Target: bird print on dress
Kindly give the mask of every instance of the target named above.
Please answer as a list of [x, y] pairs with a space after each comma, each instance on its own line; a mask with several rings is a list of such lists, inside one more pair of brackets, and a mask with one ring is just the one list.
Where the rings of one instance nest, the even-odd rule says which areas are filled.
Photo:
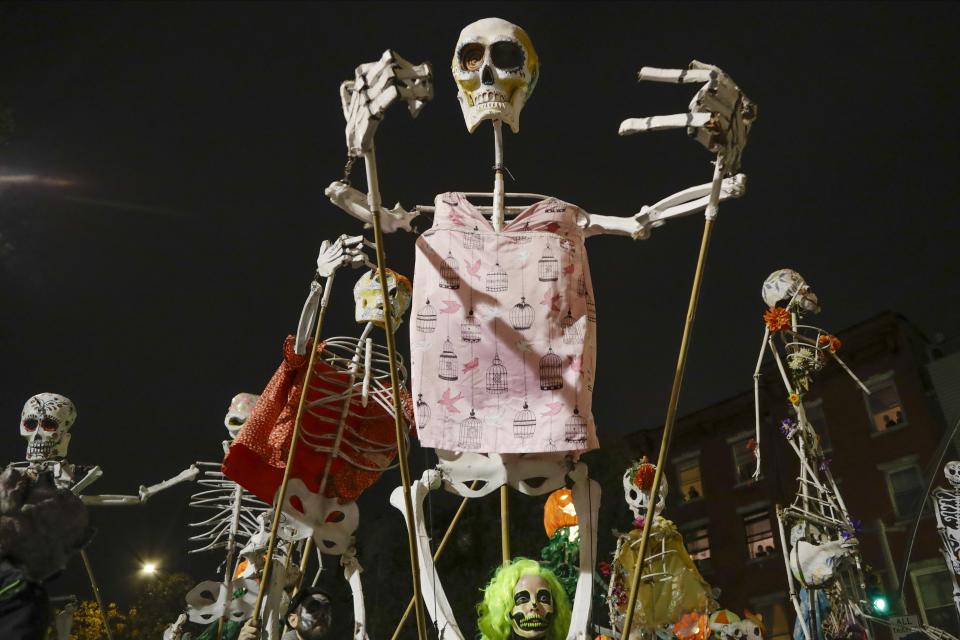
[[[530, 205], [496, 232], [487, 218], [461, 194], [451, 193], [437, 197], [433, 226], [418, 238], [414, 288], [415, 322], [411, 323], [411, 344], [423, 349], [413, 361], [415, 412], [434, 407], [434, 416], [417, 422], [422, 447], [504, 453], [529, 453], [561, 450], [584, 451], [598, 446], [591, 408], [592, 371], [595, 367], [596, 326], [589, 272], [577, 207], [552, 198]], [[440, 340], [428, 339], [435, 332]]]

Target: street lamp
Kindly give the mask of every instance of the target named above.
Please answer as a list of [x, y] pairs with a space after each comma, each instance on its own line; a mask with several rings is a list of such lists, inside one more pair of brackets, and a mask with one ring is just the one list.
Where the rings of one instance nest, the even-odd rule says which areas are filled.
[[156, 574], [158, 567], [155, 562], [144, 562], [141, 568], [141, 573], [146, 576], [152, 576]]

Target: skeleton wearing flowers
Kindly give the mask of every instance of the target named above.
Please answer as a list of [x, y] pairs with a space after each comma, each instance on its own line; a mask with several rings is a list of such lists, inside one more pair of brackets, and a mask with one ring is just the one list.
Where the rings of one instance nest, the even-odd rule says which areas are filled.
[[833, 640], [854, 635], [870, 638], [870, 632], [864, 614], [867, 600], [862, 561], [858, 546], [856, 522], [850, 516], [830, 471], [830, 460], [824, 456], [819, 437], [806, 415], [804, 396], [811, 388], [813, 376], [833, 360], [868, 394], [867, 389], [836, 354], [842, 344], [836, 337], [820, 328], [800, 323], [805, 314], [820, 312], [819, 301], [799, 272], [781, 268], [764, 281], [762, 296], [768, 308], [763, 315], [765, 331], [754, 375], [756, 436], [751, 444], [756, 460], [755, 479], [761, 474], [759, 379], [764, 354], [769, 349], [774, 359], [794, 415], [782, 421], [780, 430], [799, 460], [799, 483], [796, 497], [789, 506], [777, 510], [791, 601], [797, 613], [795, 637]]

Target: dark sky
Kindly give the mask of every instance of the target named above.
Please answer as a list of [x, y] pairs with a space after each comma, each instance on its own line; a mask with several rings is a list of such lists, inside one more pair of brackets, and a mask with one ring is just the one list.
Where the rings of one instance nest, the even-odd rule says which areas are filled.
[[[886, 309], [902, 312], [929, 335], [960, 333], [958, 310], [957, 132], [957, 4], [625, 4], [591, 3], [506, 4], [3, 4], [0, 8], [0, 101], [13, 109], [17, 131], [0, 149], [0, 174], [35, 174], [72, 180], [74, 187], [7, 187], [0, 191], [0, 352], [3, 356], [1, 458], [21, 460], [25, 446], [15, 431], [23, 401], [38, 391], [62, 392], [79, 406], [70, 459], [103, 466], [98, 492], [126, 492], [173, 475], [196, 459], [218, 460], [224, 410], [236, 391], [259, 392], [279, 362], [283, 337], [294, 330], [320, 241], [361, 227], [327, 202], [322, 192], [344, 166], [344, 140], [337, 85], [390, 46], [412, 62], [431, 61], [436, 71], [435, 98], [414, 121], [400, 107], [389, 113], [377, 137], [384, 202], [429, 203], [438, 191], [491, 189], [492, 142], [489, 125], [467, 135], [447, 68], [458, 33], [468, 22], [494, 14], [526, 27], [543, 61], [540, 83], [523, 113], [521, 135], [506, 134], [506, 162], [518, 182], [507, 188], [555, 195], [593, 212], [624, 215], [710, 177], [709, 153], [678, 131], [619, 139], [616, 133], [622, 118], [682, 111], [696, 88], [635, 83], [640, 65], [683, 66], [693, 58], [720, 65], [761, 108], [743, 163], [750, 185], [746, 198], [722, 207], [713, 241], [680, 411], [688, 411], [748, 388], [762, 330], [760, 284], [771, 271], [788, 265], [803, 273], [825, 303], [820, 323], [837, 331]], [[589, 240], [600, 327], [595, 413], [601, 436], [657, 425], [663, 418], [702, 225], [700, 217], [671, 222], [643, 243], [605, 236]], [[100, 533], [91, 550], [108, 599], [126, 599], [138, 557], [160, 557], [167, 568], [184, 567], [186, 489], [159, 496], [145, 507], [94, 513]], [[356, 334], [348, 275], [335, 295], [329, 334]], [[391, 266], [412, 276], [412, 236], [399, 234], [387, 242]], [[78, 564], [53, 589], [86, 595]], [[200, 578], [216, 563], [208, 559], [192, 566]], [[360, 500], [365, 514], [389, 510]]]

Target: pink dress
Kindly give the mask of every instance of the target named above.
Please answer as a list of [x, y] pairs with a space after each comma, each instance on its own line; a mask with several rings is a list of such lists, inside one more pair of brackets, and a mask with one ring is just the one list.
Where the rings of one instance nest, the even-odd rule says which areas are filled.
[[449, 450], [513, 453], [590, 450], [599, 447], [591, 409], [596, 355], [596, 315], [582, 228], [578, 224], [580, 209], [553, 197], [530, 206], [495, 233], [490, 222], [459, 192], [437, 195], [434, 225], [417, 240], [411, 327], [412, 377], [418, 438], [423, 446]]

